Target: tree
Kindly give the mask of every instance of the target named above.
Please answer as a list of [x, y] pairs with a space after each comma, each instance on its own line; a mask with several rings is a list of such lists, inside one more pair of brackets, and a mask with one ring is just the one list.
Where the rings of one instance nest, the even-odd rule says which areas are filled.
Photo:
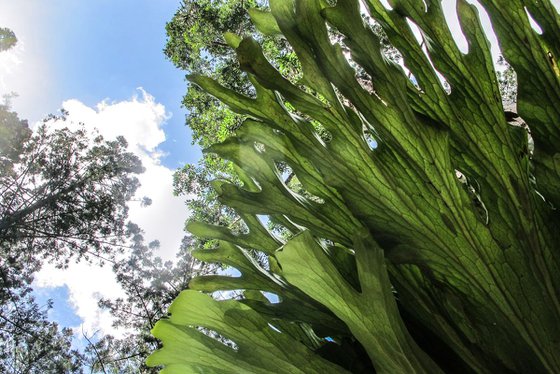
[[52, 306], [50, 302], [44, 308], [40, 308], [31, 294], [31, 289], [27, 288], [16, 297], [13, 297], [3, 305], [0, 315], [0, 371], [7, 373], [81, 373], [83, 356], [76, 350], [71, 348], [73, 330], [66, 328], [60, 329], [56, 323], [48, 320], [47, 313]]
[[176, 262], [164, 261], [153, 254], [159, 247], [158, 241], [145, 244], [141, 229], [133, 224], [128, 224], [127, 233], [131, 243], [129, 255], [113, 263], [113, 268], [119, 284], [125, 292], [126, 297], [114, 300], [102, 299], [99, 303], [100, 308], [109, 310], [115, 318], [114, 327], [125, 332], [125, 337], [119, 338], [109, 335], [104, 336], [89, 345], [84, 352], [88, 366], [94, 371], [126, 373], [154, 373], [160, 370], [147, 367], [145, 361], [148, 355], [160, 346], [150, 333], [158, 320], [167, 317], [167, 310], [170, 304], [187, 285], [194, 275], [205, 275], [215, 272], [215, 266], [197, 261], [189, 254], [195, 244], [191, 235], [185, 237], [179, 250]]
[[[82, 356], [78, 351], [71, 349], [72, 331], [66, 328], [60, 329], [57, 324], [48, 320], [47, 313], [52, 306], [50, 299], [45, 307], [39, 307], [31, 293], [32, 289], [30, 285], [34, 274], [41, 262], [28, 251], [23, 252], [17, 242], [3, 237], [0, 240], [0, 371], [12, 373], [81, 372]], [[13, 186], [6, 188], [5, 183], [11, 183], [17, 179], [17, 174], [20, 170], [20, 157], [24, 151], [24, 146], [31, 136], [31, 131], [26, 120], [20, 120], [17, 114], [10, 110], [10, 99], [16, 94], [4, 95], [4, 102], [0, 107], [0, 183], [2, 187], [2, 207], [5, 207], [4, 193], [9, 196]], [[14, 32], [6, 28], [0, 28], [0, 52], [10, 49], [17, 41]], [[0, 220], [4, 221], [7, 217], [3, 209]], [[11, 195], [15, 202], [16, 196]], [[23, 188], [28, 186], [18, 186]]]
[[[405, 68], [386, 59], [378, 38], [363, 21], [358, 1], [270, 0], [271, 13], [252, 10], [253, 22], [262, 33], [287, 39], [298, 57], [305, 89], [286, 78], [269, 62], [255, 38], [226, 35], [253, 87], [252, 95], [243, 95], [211, 78], [193, 74], [188, 79], [247, 118], [231, 137], [206, 149], [234, 163], [235, 176], [213, 183], [221, 202], [234, 209], [249, 229], [244, 233], [232, 233], [225, 227], [193, 222], [188, 228], [197, 236], [219, 240], [218, 246], [195, 251], [195, 257], [236, 267], [242, 277], [215, 276], [195, 278], [170, 307], [171, 318], [159, 322], [153, 331], [164, 347], [149, 358], [149, 365], [163, 365], [171, 372], [219, 371], [254, 372], [369, 372], [372, 364], [377, 372], [559, 372], [560, 306], [558, 189], [558, 123], [560, 32], [559, 17], [550, 1], [480, 1], [490, 15], [505, 59], [517, 73], [517, 108], [528, 129], [507, 122], [490, 49], [474, 6], [458, 0], [459, 21], [470, 46], [467, 54], [460, 53], [446, 24], [440, 2], [394, 1], [390, 10], [377, 1], [364, 2], [370, 17], [380, 24], [392, 45], [401, 53]], [[272, 235], [257, 219], [262, 214], [282, 224], [292, 234], [287, 241]], [[296, 193], [285, 184], [278, 163], [288, 164], [308, 194]], [[200, 292], [245, 289], [244, 300], [217, 301]], [[257, 265], [248, 252], [259, 251], [268, 255], [268, 266]], [[209, 330], [234, 342], [231, 348], [203, 333]], [[418, 43], [409, 22], [419, 26], [425, 43]], [[331, 135], [326, 141], [317, 135], [317, 122]], [[532, 29], [527, 13], [541, 26], [542, 35]], [[366, 73], [371, 85], [364, 86], [356, 64]], [[345, 35], [341, 41], [333, 43], [332, 30]], [[265, 297], [269, 292], [279, 296], [275, 303]]]
[[[240, 69], [234, 54], [228, 47], [223, 33], [234, 30], [245, 35], [251, 35], [262, 40], [265, 52], [280, 71], [295, 81], [299, 78], [298, 61], [286, 40], [259, 34], [251, 21], [247, 10], [256, 6], [263, 7], [267, 6], [268, 1], [190, 0], [182, 3], [171, 21], [167, 24], [166, 29], [168, 38], [164, 52], [167, 57], [178, 68], [185, 71], [189, 74], [194, 72], [207, 74], [215, 78], [222, 84], [249, 96], [254, 94], [253, 88]], [[232, 209], [220, 203], [210, 181], [217, 178], [229, 178], [234, 182], [236, 179], [232, 164], [225, 160], [207, 152], [197, 165], [188, 164], [177, 170], [174, 176], [174, 186], [175, 194], [186, 198], [191, 220], [226, 226], [230, 226], [234, 231], [244, 231], [244, 223]], [[182, 102], [187, 111], [186, 123], [192, 130], [193, 142], [204, 148], [229, 138], [235, 129], [239, 127], [245, 116], [230, 110], [227, 106], [195, 85], [190, 85]], [[281, 229], [270, 220], [269, 224], [276, 230]], [[204, 242], [198, 244], [210, 246], [213, 244]], [[297, 185], [297, 178], [291, 180]]]
[[503, 67], [503, 70], [497, 70], [498, 82], [500, 87], [500, 91], [505, 110], [511, 109], [515, 106], [517, 93], [517, 83], [515, 70], [511, 67], [503, 57], [504, 56], [500, 56], [498, 62], [499, 66]]
[[0, 172], [3, 174], [8, 173], [11, 169], [13, 164], [21, 154], [23, 145], [28, 138], [30, 137], [31, 131], [26, 120], [20, 120], [16, 112], [11, 112], [8, 105], [0, 105]]
[[105, 141], [100, 135], [90, 140], [84, 128], [73, 131], [66, 129], [50, 131], [46, 125], [41, 125], [25, 144], [13, 171], [0, 176], [0, 242], [9, 247], [3, 257], [26, 254], [38, 258], [47, 258], [63, 266], [72, 258], [109, 255], [113, 247], [123, 235], [127, 216], [126, 202], [132, 198], [139, 183], [134, 175], [143, 171], [140, 161], [137, 157], [126, 151], [127, 144], [124, 138], [120, 137], [113, 141]]
[[31, 285], [34, 273], [40, 269], [44, 261], [50, 261], [60, 267], [66, 267], [71, 260], [97, 260], [101, 263], [114, 257], [124, 242], [128, 208], [126, 204], [133, 196], [139, 184], [135, 176], [143, 170], [139, 159], [127, 151], [124, 138], [106, 142], [100, 135], [91, 140], [83, 126], [75, 131], [64, 128], [57, 130], [49, 129], [53, 121], [64, 121], [66, 117], [50, 117], [32, 134], [26, 123], [5, 105], [0, 107], [0, 155], [2, 162], [0, 172], [0, 328], [3, 342], [0, 346], [0, 371], [17, 373], [70, 372], [81, 372], [84, 356], [70, 349], [72, 330], [60, 329], [57, 324], [49, 321], [45, 310], [39, 308], [31, 294]]
[[[233, 89], [247, 91], [250, 87], [245, 80], [239, 67], [234, 63], [236, 57], [228, 47], [222, 35], [226, 31], [235, 30], [241, 33], [254, 33], [255, 30], [247, 15], [247, 9], [257, 5], [256, 0], [242, 1], [225, 0], [221, 1], [203, 0], [192, 0], [183, 2], [171, 21], [166, 26], [168, 38], [164, 52], [167, 57], [180, 69], [187, 71], [193, 71], [204, 72], [220, 79], [220, 81]], [[224, 139], [232, 129], [238, 126], [240, 122], [240, 118], [218, 101], [208, 95], [197, 87], [191, 86], [183, 99], [183, 106], [188, 109], [187, 122], [189, 126], [193, 131], [193, 140], [205, 146]]]
[[0, 27], [0, 52], [6, 51], [10, 49], [17, 44], [17, 38], [15, 34], [12, 30], [8, 28]]
[[[106, 141], [100, 136], [91, 137], [83, 124], [70, 126], [77, 130], [71, 130], [63, 125], [68, 113], [63, 111], [61, 116], [50, 115], [33, 133], [26, 122], [9, 108], [12, 95], [5, 96], [5, 102], [0, 107], [0, 341], [0, 371], [12, 373], [80, 373], [88, 367], [105, 372], [99, 354], [113, 355], [130, 351], [143, 353], [112, 366], [119, 368], [133, 368], [129, 372], [142, 367], [148, 349], [132, 345], [133, 341], [146, 343], [140, 337], [149, 337], [149, 330], [140, 329], [140, 322], [131, 323], [126, 327], [139, 329], [124, 340], [119, 341], [109, 336], [87, 346], [82, 352], [72, 349], [73, 331], [48, 320], [47, 312], [53, 306], [51, 301], [44, 307], [39, 307], [33, 297], [31, 285], [34, 275], [46, 260], [64, 268], [73, 260], [98, 260], [99, 264], [125, 262], [116, 255], [127, 247], [131, 227], [137, 227], [129, 223], [127, 203], [131, 201], [139, 184], [135, 175], [143, 171], [140, 160], [128, 151], [125, 139], [120, 137], [113, 141]], [[7, 29], [0, 29], [0, 50], [10, 49], [16, 41], [14, 33]], [[140, 203], [147, 206], [152, 202], [144, 197]], [[104, 346], [110, 348], [111, 352], [103, 351]], [[128, 275], [116, 271], [122, 278]]]

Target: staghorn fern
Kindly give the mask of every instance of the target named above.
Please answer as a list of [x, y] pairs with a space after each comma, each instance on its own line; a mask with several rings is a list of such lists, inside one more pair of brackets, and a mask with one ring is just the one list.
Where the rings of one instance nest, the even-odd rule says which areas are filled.
[[[225, 37], [256, 90], [256, 98], [246, 97], [223, 87], [211, 79], [193, 74], [189, 80], [248, 118], [231, 138], [206, 150], [234, 163], [242, 187], [218, 180], [213, 184], [222, 202], [236, 210], [250, 231], [235, 235], [226, 228], [191, 222], [188, 230], [201, 237], [219, 239], [219, 247], [197, 251], [199, 260], [229, 265], [240, 271], [241, 277], [213, 276], [196, 278], [171, 306], [169, 319], [158, 322], [152, 333], [163, 342], [163, 348], [150, 356], [148, 364], [164, 366], [164, 373], [317, 373], [321, 372], [452, 373], [560, 372], [560, 222], [556, 208], [560, 205], [560, 69], [556, 60], [560, 54], [560, 17], [548, 0], [479, 0], [488, 12], [501, 45], [503, 56], [516, 72], [518, 83], [517, 111], [528, 126], [510, 125], [506, 119], [488, 43], [475, 7], [462, 0], [457, 1], [458, 16], [470, 50], [464, 55], [454, 42], [438, 0], [393, 0], [389, 10], [378, 0], [363, 1], [369, 16], [381, 25], [390, 43], [401, 53], [406, 69], [384, 57], [378, 36], [363, 21], [359, 1], [270, 0], [271, 12], [251, 11], [253, 22], [262, 33], [286, 38], [299, 59], [303, 75], [297, 86], [284, 77], [266, 60], [257, 41], [229, 34]], [[217, 301], [199, 292], [245, 289], [242, 300]], [[270, 233], [256, 216], [266, 215], [288, 233], [286, 242]], [[286, 164], [297, 178], [299, 194], [288, 188], [277, 165]], [[201, 332], [203, 327], [235, 343], [229, 347]], [[251, 250], [266, 253], [269, 265], [265, 268], [254, 259]], [[410, 25], [415, 24], [422, 31], [423, 45], [418, 42]], [[532, 30], [527, 13], [541, 26], [541, 35]], [[332, 43], [331, 29], [345, 36], [341, 43]], [[326, 141], [317, 134], [317, 124], [330, 135]], [[270, 302], [265, 293], [275, 294], [278, 300]], [[529, 128], [533, 144], [529, 152]]]

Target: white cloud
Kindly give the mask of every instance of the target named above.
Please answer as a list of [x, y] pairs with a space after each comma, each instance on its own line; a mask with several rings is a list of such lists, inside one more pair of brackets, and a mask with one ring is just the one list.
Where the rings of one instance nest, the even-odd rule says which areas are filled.
[[[146, 170], [138, 177], [142, 185], [136, 193], [139, 198], [146, 196], [152, 199], [152, 206], [142, 207], [138, 202], [130, 202], [129, 218], [143, 229], [147, 242], [157, 239], [162, 243], [158, 255], [166, 259], [172, 259], [179, 247], [183, 234], [183, 224], [188, 215], [183, 199], [172, 196], [172, 171], [161, 164], [162, 153], [158, 151], [158, 147], [165, 139], [163, 128], [169, 116], [162, 104], [156, 102], [154, 98], [143, 90], [139, 89], [140, 96], [134, 95], [130, 100], [118, 102], [103, 101], [92, 108], [75, 99], [65, 101], [62, 107], [70, 112], [66, 123], [71, 127], [81, 122], [89, 129], [96, 130], [107, 139], [112, 139], [122, 134], [129, 143], [129, 150], [139, 156]], [[35, 284], [40, 287], [54, 287], [66, 285], [69, 289], [69, 301], [76, 313], [82, 320], [85, 332], [92, 333], [98, 330], [102, 333], [115, 333], [111, 327], [111, 318], [108, 313], [99, 311], [97, 301], [101, 296], [114, 298], [123, 294], [116, 282], [110, 266], [102, 268], [81, 263], [71, 265], [68, 269], [58, 270], [51, 266], [45, 266], [43, 270], [37, 274]], [[52, 127], [62, 126], [60, 121]]]
[[36, 1], [0, 1], [0, 26], [9, 28], [14, 31], [18, 40], [17, 44], [11, 50], [0, 53], [0, 95], [14, 91], [20, 96], [12, 102], [14, 110], [20, 114], [22, 118], [26, 118], [32, 121], [42, 118], [51, 110], [45, 108], [57, 108], [57, 103], [54, 98], [57, 94], [55, 69], [51, 65], [48, 58], [50, 47], [43, 37], [53, 28], [43, 10]]
[[50, 288], [58, 287], [66, 285], [69, 290], [68, 304], [73, 308], [74, 312], [83, 322], [81, 326], [72, 326], [77, 334], [81, 335], [82, 329], [89, 337], [97, 331], [103, 334], [108, 334], [119, 335], [119, 331], [117, 331], [111, 326], [113, 321], [112, 317], [108, 311], [100, 309], [97, 304], [100, 298], [115, 298], [124, 296], [124, 292], [117, 284], [113, 273], [111, 267], [107, 265], [103, 267], [94, 266], [84, 263], [72, 264], [67, 270], [56, 269], [52, 264], [46, 264], [40, 272], [36, 275], [35, 285], [39, 287]]
[[183, 198], [173, 197], [172, 188], [172, 179], [173, 171], [161, 164], [162, 153], [157, 148], [166, 138], [163, 128], [169, 117], [163, 105], [156, 102], [152, 96], [139, 87], [140, 96], [134, 95], [130, 100], [110, 103], [107, 99], [92, 108], [75, 99], [65, 101], [61, 106], [69, 112], [67, 122], [54, 122], [51, 127], [64, 126], [76, 127], [80, 122], [93, 132], [96, 131], [107, 139], [113, 139], [121, 135], [125, 137], [129, 144], [129, 150], [136, 154], [141, 160], [146, 171], [138, 176], [141, 186], [136, 194], [139, 198], [146, 196], [152, 199], [152, 205], [147, 207], [141, 207], [138, 202], [131, 202], [130, 207], [130, 220], [140, 225], [146, 232], [146, 240], [151, 241], [157, 239], [161, 242], [160, 256], [171, 259], [176, 251], [183, 236], [183, 224], [187, 214]]
[[20, 42], [10, 50], [0, 53], [0, 92], [5, 93], [9, 93], [9, 86], [6, 80], [6, 76], [15, 75], [18, 71], [22, 64], [22, 56], [24, 53], [24, 44]]
[[165, 141], [165, 134], [162, 128], [168, 118], [163, 105], [155, 102], [154, 98], [139, 87], [139, 92], [143, 95], [139, 98], [136, 94], [128, 101], [124, 101], [113, 103], [104, 100], [93, 108], [87, 106], [78, 100], [74, 99], [68, 100], [63, 103], [62, 107], [70, 112], [69, 120], [76, 123], [81, 122], [85, 123], [88, 127], [97, 128], [102, 136], [108, 138], [114, 138], [120, 135], [124, 135], [129, 143], [131, 150], [143, 158], [147, 157], [154, 162], [159, 162], [158, 154], [153, 154], [159, 144]]

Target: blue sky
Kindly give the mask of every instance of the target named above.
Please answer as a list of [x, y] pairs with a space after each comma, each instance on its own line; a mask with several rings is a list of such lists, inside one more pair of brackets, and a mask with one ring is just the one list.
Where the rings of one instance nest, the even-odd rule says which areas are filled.
[[69, 295], [69, 290], [67, 286], [59, 286], [61, 287], [43, 288], [36, 289], [34, 294], [38, 305], [44, 310], [51, 299], [54, 303], [53, 308], [48, 311], [48, 318], [54, 321], [65, 324], [67, 326], [78, 326], [83, 322], [78, 316], [73, 313], [71, 305], [68, 303]]
[[[23, 117], [33, 121], [39, 120], [44, 115], [57, 110], [65, 99], [74, 98], [92, 107], [104, 99], [115, 101], [129, 99], [138, 87], [142, 87], [172, 114], [164, 129], [168, 138], [159, 148], [170, 155], [161, 160], [166, 166], [174, 168], [185, 162], [195, 162], [200, 156], [199, 150], [190, 146], [190, 133], [184, 125], [185, 110], [179, 106], [186, 89], [183, 72], [178, 70], [164, 57], [162, 50], [165, 44], [165, 23], [171, 19], [179, 4], [178, 0], [98, 0], [94, 1], [58, 0], [26, 0], [22, 1], [0, 0], [0, 25], [12, 28], [23, 43], [26, 52], [21, 58], [24, 65], [26, 56], [33, 60], [34, 89], [5, 88], [19, 92], [20, 97], [14, 101], [14, 107]], [[23, 105], [27, 101], [33, 104]]]
[[[184, 74], [167, 61], [162, 51], [165, 45], [165, 24], [170, 20], [180, 4], [179, 0], [0, 0], [0, 27], [10, 27], [16, 34], [20, 42], [13, 50], [0, 56], [0, 95], [13, 91], [20, 95], [12, 101], [13, 109], [32, 124], [63, 107], [70, 110], [73, 119], [99, 128], [104, 136], [124, 135], [132, 143], [131, 150], [139, 154], [147, 170], [141, 178], [142, 188], [138, 195], [152, 197], [153, 205], [145, 210], [131, 205], [130, 218], [145, 230], [147, 240], [163, 239], [162, 256], [171, 259], [179, 246], [187, 213], [182, 200], [172, 196], [171, 177], [173, 170], [187, 163], [195, 163], [201, 156], [200, 150], [191, 144], [190, 132], [184, 123], [185, 111], [180, 104], [186, 89]], [[90, 333], [98, 329], [110, 331], [110, 318], [97, 310], [97, 299], [101, 297], [119, 297], [118, 291], [110, 267], [98, 268], [80, 264], [63, 271], [48, 266], [36, 276], [36, 296], [42, 306], [50, 298], [54, 300], [54, 307], [48, 315], [64, 326], [79, 328], [83, 324]]]

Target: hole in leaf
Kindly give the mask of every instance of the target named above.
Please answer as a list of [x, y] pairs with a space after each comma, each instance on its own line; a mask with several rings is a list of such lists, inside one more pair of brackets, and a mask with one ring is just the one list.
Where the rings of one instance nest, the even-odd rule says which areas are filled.
[[239, 348], [237, 344], [232, 340], [228, 338], [214, 330], [202, 327], [196, 327], [196, 329], [205, 335], [209, 337], [236, 351], [238, 351]]
[[281, 241], [284, 241], [282, 236], [277, 235], [277, 233], [282, 232], [284, 229], [277, 219], [275, 219], [268, 215], [257, 215], [257, 217], [264, 227], [268, 230], [269, 234], [273, 236], [277, 239]]
[[324, 143], [328, 143], [332, 141], [333, 137], [332, 133], [329, 131], [320, 123], [318, 121], [312, 120], [311, 123], [319, 139]]
[[279, 303], [281, 302], [281, 298], [276, 294], [268, 292], [264, 292], [263, 290], [262, 294], [267, 298], [270, 303], [275, 304]]
[[211, 294], [212, 298], [216, 300], [222, 301], [227, 300], [239, 300], [243, 298], [243, 290], [229, 290], [225, 291], [216, 291]]
[[270, 219], [268, 215], [256, 215], [256, 216], [261, 223], [266, 227]]
[[503, 56], [500, 55], [495, 65], [496, 76], [498, 81], [503, 106], [505, 111], [513, 112], [517, 112], [516, 104], [517, 100], [517, 75], [515, 71]]
[[319, 204], [323, 204], [326, 202], [320, 197], [315, 195], [307, 190], [300, 180], [295, 172], [290, 171], [290, 173], [284, 182], [287, 188], [292, 192], [299, 196], [303, 197], [308, 200]]
[[279, 329], [270, 323], [268, 323], [268, 326], [273, 330], [278, 333], [282, 333]]
[[368, 132], [370, 131], [365, 131], [364, 133], [364, 137], [370, 149], [373, 150], [377, 149], [378, 145], [378, 144], [375, 138]]
[[273, 235], [281, 242], [285, 242], [291, 238], [295, 234], [301, 230], [296, 226], [288, 219], [282, 215], [275, 215], [270, 217], [271, 219], [267, 228], [270, 232]]
[[284, 223], [290, 222], [282, 216], [274, 215], [276, 216], [262, 215], [257, 215], [257, 217], [263, 226], [267, 229], [269, 234], [281, 242], [285, 242], [287, 239], [293, 235], [291, 227], [290, 227]]
[[275, 161], [274, 163], [278, 171], [281, 176], [285, 184], [287, 182], [286, 181], [290, 176], [292, 172], [292, 170], [288, 164], [286, 162], [282, 161]]
[[234, 278], [240, 278], [242, 274], [241, 273], [238, 269], [237, 269], [233, 267], [230, 266], [226, 267], [224, 269], [218, 270], [217, 274]]
[[380, 45], [382, 53], [386, 59], [402, 66], [403, 60], [402, 55], [399, 50], [394, 47], [390, 42], [388, 37], [381, 25], [372, 18], [367, 15], [364, 20], [374, 34], [378, 36], [380, 40]]
[[528, 7], [524, 7], [526, 13], [528, 17], [531, 27], [537, 34], [542, 35], [543, 33], [543, 31], [541, 27], [535, 20], [527, 8]]
[[254, 146], [255, 150], [259, 153], [264, 153], [266, 149], [265, 145], [262, 143], [258, 142], [254, 142]]
[[229, 225], [228, 227], [232, 233], [232, 234], [237, 235], [249, 234], [249, 228], [245, 222], [242, 219], [238, 218]]
[[247, 252], [256, 263], [265, 270], [268, 271], [270, 270], [270, 266], [268, 256], [267, 254], [261, 251], [251, 249], [247, 251]]
[[444, 15], [447, 25], [454, 40], [458, 48], [463, 54], [467, 54], [469, 50], [468, 42], [461, 28], [457, 12], [456, 11], [456, 0], [454, 0], [446, 6], [442, 7]]

